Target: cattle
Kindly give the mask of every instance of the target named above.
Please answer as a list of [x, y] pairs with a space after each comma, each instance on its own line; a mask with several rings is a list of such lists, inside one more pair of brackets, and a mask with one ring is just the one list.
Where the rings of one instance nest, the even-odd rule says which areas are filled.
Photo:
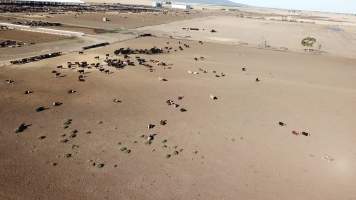
[[78, 77], [78, 81], [83, 82], [85, 81], [85, 79], [84, 75], [79, 75]]
[[15, 83], [15, 81], [10, 79], [7, 80], [6, 81], [5, 79], [6, 83], [11, 84]]
[[30, 126], [32, 126], [24, 123], [21, 123], [19, 127], [15, 130], [15, 133], [20, 133], [24, 131]]
[[64, 103], [58, 102], [53, 102], [52, 105], [57, 107], [58, 106], [62, 105]]
[[281, 126], [285, 126], [286, 124], [285, 123], [280, 121], [280, 122], [277, 123]]
[[23, 93], [27, 95], [29, 94], [32, 94], [34, 92], [30, 90], [27, 90]]
[[72, 89], [70, 89], [70, 91], [69, 89], [67, 93], [70, 94], [76, 93], [76, 91]]

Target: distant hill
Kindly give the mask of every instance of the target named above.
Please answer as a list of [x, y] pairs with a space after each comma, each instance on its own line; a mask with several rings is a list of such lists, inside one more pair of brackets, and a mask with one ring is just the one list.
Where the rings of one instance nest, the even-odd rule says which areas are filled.
[[236, 6], [240, 7], [242, 6], [246, 6], [245, 4], [241, 4], [237, 3], [227, 0], [177, 0], [177, 2], [191, 3], [204, 4], [216, 5], [227, 6]]

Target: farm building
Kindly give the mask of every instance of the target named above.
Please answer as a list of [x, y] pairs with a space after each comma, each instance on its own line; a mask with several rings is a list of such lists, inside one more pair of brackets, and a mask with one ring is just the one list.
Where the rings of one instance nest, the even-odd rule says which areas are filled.
[[162, 6], [162, 2], [154, 1], [152, 3], [152, 7], [159, 8], [163, 7]]
[[182, 9], [187, 10], [191, 9], [191, 6], [187, 4], [179, 3], [172, 3], [171, 6], [172, 9]]

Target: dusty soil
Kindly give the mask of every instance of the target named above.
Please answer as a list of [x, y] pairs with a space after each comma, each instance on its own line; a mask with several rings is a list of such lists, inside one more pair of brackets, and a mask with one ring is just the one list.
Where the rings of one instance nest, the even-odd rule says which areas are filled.
[[[185, 19], [189, 19], [197, 17], [209, 15], [209, 13], [204, 13], [196, 11], [192, 11], [188, 14], [182, 11], [171, 11], [166, 14], [162, 14], [161, 12], [153, 13], [120, 13], [116, 12], [98, 13], [87, 13], [79, 14], [75, 13], [71, 14], [58, 15], [50, 15], [46, 20], [53, 22], [60, 22], [64, 24], [75, 26], [88, 27], [93, 27], [97, 28], [115, 30], [126, 29], [130, 29], [145, 26], [156, 25]], [[111, 21], [104, 22], [101, 20], [105, 17]]]
[[43, 33], [34, 32], [17, 30], [3, 30], [5, 31], [0, 31], [0, 40], [15, 40], [22, 41], [28, 43], [43, 43], [61, 40], [67, 38], [63, 36], [49, 34]]
[[[356, 127], [354, 121], [356, 90], [356, 60], [323, 55], [312, 55], [288, 52], [280, 52], [221, 44], [208, 43], [200, 44], [194, 41], [182, 41], [178, 45], [178, 40], [155, 38], [141, 38], [120, 43], [87, 52], [83, 55], [73, 54], [26, 65], [4, 67], [0, 69], [0, 125], [0, 153], [0, 196], [5, 199], [202, 199], [351, 199], [356, 197], [354, 189], [356, 160], [355, 135]], [[142, 48], [171, 46], [175, 49], [184, 43], [191, 47], [164, 55], [140, 55], [148, 60], [152, 59], [165, 62], [169, 65], [165, 67], [152, 64], [155, 72], [149, 72], [147, 68], [139, 65], [117, 70], [107, 67], [115, 73], [109, 75], [93, 70], [87, 70], [85, 82], [79, 82], [77, 70], [60, 70], [65, 77], [55, 78], [51, 71], [68, 61], [79, 61], [98, 62], [93, 58], [98, 55], [103, 58], [105, 54], [122, 47]], [[23, 122], [31, 125], [24, 132], [17, 134], [13, 131]], [[157, 134], [150, 146], [140, 135]], [[167, 105], [168, 98], [181, 106], [176, 108]], [[51, 108], [39, 113], [34, 110], [41, 105]], [[296, 135], [291, 131], [308, 132], [310, 136]], [[67, 129], [62, 128], [67, 119], [73, 120]], [[55, 101], [63, 102], [62, 106], [54, 107], [50, 105]], [[5, 79], [13, 79], [15, 84], [6, 84]], [[131, 149], [129, 154], [120, 150], [124, 147]], [[24, 90], [33, 90], [33, 94], [25, 95]], [[156, 124], [153, 129], [147, 130], [148, 124]], [[74, 94], [67, 94], [68, 89], [77, 90]], [[160, 125], [160, 120], [168, 120], [165, 126]], [[167, 82], [159, 81], [158, 77], [167, 78]], [[114, 98], [120, 99], [122, 103], [113, 103]], [[213, 101], [209, 95], [214, 95], [219, 98]], [[75, 137], [70, 137], [74, 130], [78, 131]], [[66, 144], [60, 141], [66, 138], [70, 139]], [[205, 57], [195, 62], [194, 57]], [[188, 70], [199, 73], [189, 75]], [[179, 108], [185, 108], [187, 112], [180, 112]], [[284, 122], [286, 126], [280, 126], [278, 122]], [[201, 72], [199, 68], [205, 69], [207, 73]], [[226, 76], [215, 77], [222, 73]], [[258, 77], [260, 82], [254, 81]]]
[[[170, 11], [165, 14], [163, 12], [151, 13], [120, 13], [116, 12], [82, 13], [78, 13], [70, 12], [63, 14], [33, 13], [8, 13], [0, 14], [0, 21], [9, 23], [26, 20], [37, 20], [53, 22], [60, 22], [62, 26], [50, 28], [56, 29], [80, 32], [87, 34], [85, 37], [73, 40], [61, 41], [62, 37], [55, 35], [50, 35], [31, 32], [24, 32], [16, 30], [12, 30], [0, 33], [0, 38], [15, 39], [19, 38], [29, 42], [42, 43], [39, 45], [12, 49], [0, 50], [0, 61], [13, 59], [16, 57], [23, 57], [36, 55], [45, 52], [76, 50], [81, 49], [81, 47], [102, 42], [114, 42], [124, 40], [131, 34], [135, 34], [133, 29], [147, 25], [157, 25], [183, 19], [191, 19], [210, 15], [215, 12], [208, 12], [192, 11], [188, 13], [181, 11]], [[105, 22], [101, 21], [103, 17], [107, 17], [111, 21]], [[122, 34], [130, 34], [127, 36]]]
[[[65, 52], [63, 56], [18, 66], [8, 65], [0, 68], [0, 199], [12, 200], [45, 199], [61, 200], [132, 199], [148, 200], [167, 199], [200, 199], [205, 200], [228, 199], [266, 200], [287, 199], [308, 199], [319, 200], [356, 199], [355, 185], [356, 181], [356, 126], [355, 122], [356, 102], [356, 72], [354, 16], [319, 13], [303, 13], [297, 18], [312, 20], [313, 24], [281, 21], [281, 15], [290, 15], [286, 11], [266, 10], [259, 8], [258, 15], [247, 9], [249, 16], [243, 18], [234, 12], [201, 13], [191, 15], [178, 13], [176, 18], [172, 12], [167, 15], [143, 14], [88, 13], [80, 15], [51, 15], [47, 20], [60, 21], [67, 27], [85, 31], [131, 29], [126, 33], [110, 33], [90, 35], [79, 39], [54, 41], [32, 46], [0, 52], [0, 58], [17, 57], [30, 53], [41, 53], [53, 50]], [[128, 59], [136, 63], [119, 71], [103, 63], [105, 55], [123, 60], [124, 56], [113, 56], [115, 49], [126, 48], [172, 47], [170, 53], [151, 55], [132, 55]], [[78, 81], [78, 69], [66, 69], [67, 61], [75, 62], [86, 61], [93, 63], [99, 62], [112, 73], [107, 74], [95, 69], [85, 69], [84, 82]], [[299, 45], [302, 37], [313, 35], [321, 42], [324, 51], [320, 54], [305, 53]], [[108, 47], [93, 49], [78, 55], [77, 48], [99, 42], [111, 42]], [[151, 66], [152, 70], [137, 63], [135, 56], [145, 58]], [[135, 38], [135, 34], [153, 32], [157, 37]], [[16, 34], [22, 39], [42, 40], [37, 34], [31, 37]], [[22, 122], [29, 126], [22, 133], [15, 133]], [[198, 27], [204, 31], [185, 31], [181, 27]], [[264, 40], [268, 41], [270, 48], [260, 48]], [[105, 23], [101, 21], [104, 15], [112, 21]], [[48, 107], [45, 111], [35, 112], [41, 106]], [[56, 77], [52, 70], [59, 72], [64, 77]], [[46, 15], [35, 15], [39, 19], [47, 19]], [[60, 106], [53, 106], [53, 102], [62, 102]], [[166, 100], [172, 100], [174, 104], [169, 106]], [[335, 27], [335, 20], [343, 23]], [[216, 29], [217, 33], [211, 33], [210, 29]], [[150, 134], [153, 140], [147, 144]], [[160, 66], [156, 61], [167, 63]], [[61, 64], [65, 69], [56, 69]], [[68, 90], [76, 90], [72, 95]], [[25, 94], [27, 90], [34, 93]]]
[[13, 60], [19, 58], [34, 56], [46, 53], [61, 51], [71, 50], [71, 49], [86, 45], [86, 43], [83, 39], [62, 36], [58, 35], [47, 34], [43, 33], [26, 31], [14, 30], [8, 30], [4, 31], [0, 31], [0, 40], [14, 40], [21, 41], [27, 43], [27, 45], [21, 47], [11, 48], [0, 48], [0, 61], [5, 62], [9, 60]]
[[[190, 19], [198, 17], [206, 16], [211, 15], [215, 11], [204, 11], [206, 12], [192, 10], [187, 13], [181, 10], [175, 11], [169, 11], [164, 14], [163, 12], [153, 12], [132, 13], [110, 12], [106, 12], [90, 13], [92, 12], [80, 13], [71, 12], [60, 14], [56, 14], [40, 13], [31, 15], [18, 13], [14, 14], [4, 14], [0, 15], [0, 21], [7, 22], [11, 22], [25, 20], [39, 20], [53, 22], [58, 22], [63, 24], [65, 28], [73, 28], [77, 27], [79, 29], [90, 29], [94, 30], [96, 29], [113, 30], [130, 29], [144, 26], [155, 25], [166, 23], [179, 20]], [[102, 21], [103, 17], [105, 17], [110, 20], [106, 22]], [[55, 28], [61, 28], [60, 26]]]
[[133, 1], [127, 0], [103, 0], [105, 1], [97, 0], [90, 0], [86, 2], [93, 3], [114, 3], [129, 4], [148, 5], [152, 5], [152, 1], [148, 0], [137, 0]]
[[[273, 49], [283, 50], [302, 51], [306, 48], [301, 45], [302, 39], [306, 37], [314, 37], [317, 41], [313, 47], [317, 51], [329, 53], [334, 55], [355, 58], [356, 52], [356, 39], [355, 35], [356, 31], [356, 21], [351, 25], [335, 25], [334, 22], [323, 22], [323, 24], [316, 24], [279, 21], [265, 18], [260, 19], [242, 18], [238, 16], [211, 16], [181, 21], [149, 27], [144, 27], [140, 30], [163, 33], [165, 35], [169, 35], [173, 33], [177, 36], [188, 38], [195, 40], [204, 40], [226, 44], [247, 45], [255, 47], [263, 47], [267, 46]], [[199, 31], [190, 31], [181, 29], [190, 27], [199, 28]], [[211, 33], [213, 29], [218, 32]]]

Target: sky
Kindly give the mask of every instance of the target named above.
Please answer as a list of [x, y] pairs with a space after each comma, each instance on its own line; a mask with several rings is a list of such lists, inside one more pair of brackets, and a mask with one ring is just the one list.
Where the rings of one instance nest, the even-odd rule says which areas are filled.
[[265, 7], [279, 8], [292, 9], [304, 10], [325, 11], [335, 12], [350, 13], [355, 13], [356, 15], [356, 0], [230, 0], [237, 3], [241, 3], [251, 5]]

